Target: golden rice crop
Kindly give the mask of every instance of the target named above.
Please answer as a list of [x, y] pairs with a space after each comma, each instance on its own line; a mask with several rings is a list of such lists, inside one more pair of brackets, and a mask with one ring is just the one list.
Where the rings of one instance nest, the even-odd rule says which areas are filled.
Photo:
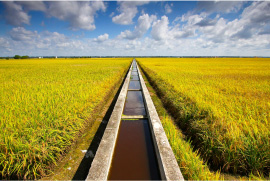
[[183, 135], [181, 131], [174, 122], [172, 117], [168, 113], [164, 106], [162, 104], [162, 100], [159, 98], [151, 85], [152, 82], [148, 82], [147, 76], [146, 78], [144, 73], [143, 75], [144, 79], [158, 114], [169, 142], [171, 146], [175, 156], [184, 178], [187, 180], [224, 180], [224, 179], [219, 172], [211, 172], [208, 167], [203, 161], [197, 151], [195, 153], [189, 140], [186, 140], [185, 135]]
[[165, 103], [178, 120], [178, 124], [182, 129], [192, 140], [194, 145], [200, 152], [204, 159], [208, 161], [214, 168], [241, 174], [264, 174], [268, 176], [270, 169], [270, 95], [270, 58], [139, 58], [139, 63], [147, 74], [155, 83], [161, 95], [164, 97]]
[[43, 174], [50, 164], [55, 164], [60, 155], [77, 139], [79, 133], [84, 127], [97, 105], [99, 105], [115, 84], [120, 81], [132, 60], [130, 59], [43, 59], [39, 60], [35, 59], [27, 60], [8, 60], [0, 61], [0, 132], [0, 174], [2, 178], [36, 178]]

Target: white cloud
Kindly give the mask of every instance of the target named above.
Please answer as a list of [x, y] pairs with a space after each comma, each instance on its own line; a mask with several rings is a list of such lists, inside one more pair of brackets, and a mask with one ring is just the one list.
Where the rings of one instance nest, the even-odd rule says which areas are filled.
[[142, 44], [141, 41], [133, 40], [134, 41], [130, 41], [126, 44], [125, 49], [127, 50], [136, 51], [141, 45]]
[[270, 34], [270, 25], [266, 25], [265, 27], [260, 30], [258, 34], [260, 35], [269, 34]]
[[40, 1], [16, 1], [17, 4], [21, 5], [26, 12], [31, 11], [42, 11], [42, 12], [46, 11], [46, 4], [45, 6], [44, 2]]
[[199, 1], [197, 6], [196, 11], [200, 11], [202, 10], [208, 14], [215, 13], [226, 13], [235, 12], [239, 10], [243, 5], [243, 2], [239, 1]]
[[156, 16], [154, 15], [149, 16], [148, 14], [143, 14], [138, 18], [137, 25], [135, 27], [134, 31], [132, 32], [128, 30], [121, 32], [121, 34], [117, 37], [122, 38], [132, 40], [140, 38], [144, 35], [151, 26], [152, 22], [156, 19]]
[[17, 27], [12, 29], [9, 34], [10, 35], [10, 39], [8, 41], [10, 45], [14, 50], [18, 51], [22, 51], [26, 52], [22, 54], [27, 54], [31, 51], [35, 51], [39, 52], [39, 50], [47, 50], [49, 52], [58, 50], [62, 48], [79, 48], [79, 46], [75, 46], [78, 42], [78, 41], [70, 39], [63, 34], [61, 34], [57, 32], [52, 32], [46, 31], [39, 33], [36, 31], [32, 31], [24, 29], [26, 28], [21, 27]]
[[[207, 13], [193, 14], [190, 12], [178, 18], [174, 21], [172, 26], [169, 26], [169, 19], [164, 15], [160, 20], [154, 21], [151, 34], [154, 41], [156, 42], [151, 45], [152, 50], [158, 49], [162, 47], [168, 51], [168, 52], [172, 50], [177, 51], [177, 48], [182, 46], [179, 44], [185, 44], [185, 46], [197, 51], [204, 55], [238, 55], [259, 55], [262, 51], [258, 50], [270, 50], [270, 24], [269, 26], [270, 18], [269, 10], [270, 8], [270, 2], [254, 2], [244, 10], [241, 16], [237, 19], [230, 21], [223, 18], [218, 15], [213, 19], [209, 18]], [[238, 51], [233, 51], [230, 49], [235, 49]], [[188, 38], [192, 36], [192, 39]]]
[[21, 2], [23, 1], [16, 2], [8, 1], [4, 1], [5, 11], [5, 18], [7, 23], [11, 25], [18, 26], [20, 26], [24, 24], [30, 25], [30, 22], [31, 16], [28, 15], [28, 11], [36, 10], [37, 11], [45, 11], [46, 9], [46, 7], [44, 3], [39, 1], [35, 2], [33, 1]]
[[196, 36], [195, 29], [193, 28], [182, 28], [182, 30], [178, 29], [179, 28], [175, 28], [173, 29], [172, 29], [171, 33], [173, 38], [177, 39], [181, 39], [185, 38], [192, 37]]
[[9, 42], [6, 38], [0, 37], [0, 47], [7, 49], [10, 47], [10, 43]]
[[86, 48], [87, 50], [87, 44], [80, 40], [74, 39], [68, 37], [63, 34], [56, 32], [42, 31], [44, 32], [31, 31], [26, 29], [22, 27], [17, 27], [12, 29], [6, 37], [0, 37], [0, 53], [3, 55], [8, 54], [9, 56], [13, 56], [16, 54], [34, 56], [32, 55], [41, 56], [60, 55], [67, 54], [74, 55]]
[[89, 30], [93, 30], [96, 28], [94, 22], [94, 17], [98, 11], [105, 11], [106, 9], [105, 3], [101, 1], [89, 2], [67, 1], [58, 1], [54, 2], [50, 1], [46, 3], [48, 7], [41, 1], [17, 1], [15, 2], [9, 1], [3, 2], [5, 6], [5, 18], [8, 24], [16, 26], [20, 26], [24, 24], [30, 25], [30, 21], [31, 17], [28, 13], [30, 11], [40, 11], [45, 12], [49, 17], [53, 17], [57, 18], [61, 20], [68, 21], [70, 24], [70, 28], [74, 30], [82, 29]]
[[217, 20], [215, 19], [205, 18], [201, 20], [194, 25], [196, 25], [202, 27], [210, 26], [214, 26], [217, 22]]
[[180, 24], [176, 24], [173, 26], [169, 26], [169, 20], [167, 16], [164, 16], [159, 20], [153, 23], [152, 31], [151, 34], [153, 39], [157, 41], [165, 41], [165, 43], [169, 41], [177, 41], [177, 39], [182, 39], [186, 38], [193, 37], [197, 36], [196, 31], [196, 26], [193, 25], [200, 21], [203, 19], [199, 16], [195, 15], [193, 16], [188, 16], [190, 17], [186, 20], [184, 20], [188, 22], [187, 23], [180, 26]]
[[113, 12], [108, 16], [112, 18], [113, 17], [115, 13]]
[[[32, 32], [34, 35], [30, 42], [27, 38], [20, 41], [16, 41], [7, 37], [0, 37], [0, 52], [3, 57], [7, 55], [12, 56], [16, 54], [24, 55], [49, 56], [55, 55], [60, 56], [70, 56], [74, 55], [87, 56], [98, 56], [102, 55], [121, 56], [138, 56], [142, 55], [157, 56], [197, 56], [206, 55], [210, 56], [227, 55], [266, 56], [270, 56], [269, 52], [270, 46], [270, 36], [268, 35], [259, 36], [250, 40], [246, 39], [242, 39], [234, 43], [230, 42], [217, 43], [210, 41], [204, 36], [194, 39], [186, 39], [188, 38], [176, 39], [167, 37], [164, 41], [157, 41], [154, 39], [146, 37], [145, 38], [128, 41], [121, 39], [108, 39], [101, 43], [94, 43], [94, 39], [80, 39], [82, 40], [73, 39], [57, 32], [49, 32], [47, 31], [39, 33]], [[174, 28], [169, 31], [172, 36]], [[21, 29], [22, 32], [29, 31]], [[24, 34], [28, 34], [29, 32]]]
[[97, 11], [105, 11], [106, 7], [104, 3], [100, 1], [90, 2], [67, 1], [59, 1], [57, 2], [49, 2], [48, 15], [51, 16], [58, 18], [58, 19], [68, 21], [70, 24], [70, 28], [74, 30], [81, 29], [89, 30], [93, 30], [96, 28], [94, 22], [94, 17]]
[[224, 42], [225, 39], [227, 39], [228, 32], [226, 33], [227, 22], [224, 18], [220, 18], [216, 21], [215, 25], [211, 26], [202, 26], [198, 27], [198, 29], [202, 34], [201, 36], [207, 39], [216, 43], [220, 43]]
[[206, 14], [202, 13], [200, 14], [193, 14], [195, 15], [186, 14], [182, 15], [181, 20], [183, 22], [187, 22], [188, 25], [195, 25], [195, 24], [200, 22], [206, 18]]
[[55, 46], [58, 47], [65, 47], [63, 46], [64, 44], [66, 48], [68, 44], [69, 45], [70, 45], [72, 41], [68, 39], [65, 35], [57, 32], [53, 32], [45, 31], [37, 35], [37, 37], [36, 41], [39, 48], [51, 48]]
[[22, 6], [17, 4], [14, 2], [8, 1], [10, 2], [3, 2], [5, 5], [5, 18], [8, 24], [14, 25], [15, 26], [19, 26], [23, 24], [30, 24], [30, 17], [27, 13], [23, 11]]
[[36, 37], [37, 33], [36, 31], [32, 32], [33, 31], [29, 31], [22, 27], [16, 27], [18, 28], [13, 28], [10, 32], [10, 36], [13, 40], [18, 41], [31, 41]]
[[270, 2], [253, 2], [251, 5], [244, 9], [244, 10], [239, 19], [237, 19], [228, 22], [222, 18], [218, 20], [216, 25], [211, 28], [205, 29], [201, 29], [205, 34], [206, 37], [211, 37], [215, 42], [216, 38], [217, 40], [226, 41], [232, 40], [233, 41], [238, 41], [242, 39], [252, 39], [257, 37], [260, 36], [260, 32], [262, 32], [269, 26], [270, 18], [269, 9], [270, 11]]
[[165, 12], [166, 14], [170, 14], [172, 12], [172, 8], [170, 8], [174, 5], [171, 3], [171, 5], [167, 3], [165, 6]]
[[167, 16], [162, 16], [161, 19], [154, 22], [152, 28], [151, 34], [153, 38], [154, 39], [158, 41], [160, 40], [164, 40], [164, 39], [168, 38], [169, 34], [168, 36], [169, 29], [168, 24], [169, 26], [169, 21]]
[[[245, 8], [239, 19], [229, 21], [218, 15], [213, 19], [209, 18], [209, 14], [203, 12], [199, 14], [193, 14], [189, 12], [179, 17], [174, 20], [174, 24], [180, 21], [182, 24], [181, 29], [175, 28], [181, 24], [176, 24], [172, 32], [175, 38], [182, 38], [199, 35], [199, 37], [203, 38], [209, 41], [213, 41], [215, 43], [222, 43], [235, 44], [235, 40], [239, 42], [242, 39], [250, 40], [260, 35], [267, 34], [267, 26], [269, 26], [270, 18], [269, 10], [270, 8], [270, 2], [254, 2], [246, 8]], [[221, 5], [225, 6], [226, 11], [232, 11], [236, 6], [237, 8], [237, 3], [231, 2], [222, 2]], [[215, 9], [216, 12], [221, 7], [219, 3], [210, 2], [201, 2], [204, 4], [210, 4], [208, 11]], [[228, 8], [230, 4], [233, 8]]]
[[94, 38], [95, 43], [96, 42], [99, 42], [100, 43], [105, 41], [109, 39], [109, 35], [106, 33], [102, 35], [101, 35], [96, 38]]
[[263, 2], [253, 2], [252, 5], [251, 5], [244, 10], [241, 16], [242, 16], [242, 19], [248, 20], [250, 23], [255, 24], [265, 24], [270, 22], [270, 3], [269, 1], [265, 1]]
[[131, 24], [133, 23], [133, 19], [136, 15], [138, 12], [137, 6], [140, 6], [148, 3], [150, 2], [142, 1], [125, 1], [119, 2], [118, 0], [118, 3], [120, 6], [118, 10], [119, 12], [120, 10], [120, 14], [113, 17], [112, 20], [114, 23], [119, 24], [126, 25]]

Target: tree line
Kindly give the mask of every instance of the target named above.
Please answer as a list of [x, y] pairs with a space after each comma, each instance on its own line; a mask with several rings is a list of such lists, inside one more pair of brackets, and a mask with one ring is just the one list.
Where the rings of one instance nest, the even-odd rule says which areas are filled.
[[14, 59], [28, 59], [29, 57], [30, 56], [24, 55], [25, 56], [16, 55], [15, 54]]

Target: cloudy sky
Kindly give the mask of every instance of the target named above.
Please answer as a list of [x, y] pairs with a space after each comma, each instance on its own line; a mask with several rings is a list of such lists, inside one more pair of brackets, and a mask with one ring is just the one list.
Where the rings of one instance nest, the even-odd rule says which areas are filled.
[[203, 1], [121, 1], [69, 2], [60, 1], [56, 2], [29, 1], [25, 2], [0, 1], [0, 56], [14, 56], [14, 54], [36, 56], [111, 56], [217, 56], [270, 56], [270, 1], [252, 1], [228, 1], [224, 2], [216, 1], [209, 2]]

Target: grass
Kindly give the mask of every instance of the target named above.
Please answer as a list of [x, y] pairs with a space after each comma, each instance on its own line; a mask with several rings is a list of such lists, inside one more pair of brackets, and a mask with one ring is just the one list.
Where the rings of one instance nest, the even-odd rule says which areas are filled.
[[100, 104], [106, 95], [110, 93], [111, 89], [123, 76], [132, 60], [130, 59], [47, 59], [37, 60], [0, 60], [0, 67], [0, 127], [1, 131], [0, 138], [0, 174], [2, 178], [36, 179], [45, 174], [52, 164], [56, 164], [58, 159], [70, 146], [78, 137], [85, 126], [89, 123], [89, 119], [94, 112], [96, 107]]
[[203, 160], [198, 153], [193, 151], [193, 148], [189, 140], [188, 141], [183, 133], [179, 129], [175, 124], [173, 119], [166, 110], [163, 105], [161, 101], [151, 85], [150, 84], [147, 79], [143, 74], [144, 79], [147, 87], [149, 91], [154, 104], [159, 116], [165, 132], [169, 142], [171, 146], [179, 166], [183, 175], [186, 180], [222, 180], [224, 179], [219, 172], [211, 172], [206, 164]]
[[150, 78], [154, 82], [164, 101], [164, 103], [176, 119], [179, 126], [189, 138], [204, 160], [208, 162], [215, 169], [220, 169], [225, 172], [236, 173], [243, 175], [258, 176], [261, 178], [269, 176], [270, 164], [270, 127], [269, 123], [270, 113], [270, 82], [270, 59], [262, 58], [202, 58], [198, 59], [192, 58], [184, 58], [180, 59], [174, 58], [152, 58], [147, 59], [139, 58], [139, 63]]

